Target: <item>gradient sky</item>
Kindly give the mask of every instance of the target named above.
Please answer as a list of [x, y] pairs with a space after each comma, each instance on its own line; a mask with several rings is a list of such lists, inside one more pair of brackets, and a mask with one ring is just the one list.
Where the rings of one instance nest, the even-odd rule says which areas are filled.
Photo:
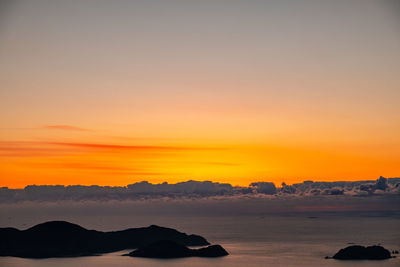
[[142, 180], [175, 182], [189, 179], [218, 181], [241, 185], [256, 181], [267, 181], [291, 183], [306, 180], [342, 180], [375, 179], [380, 176], [400, 176], [400, 7], [399, 1], [340, 0], [330, 1], [233, 1], [173, 1], [169, 0], [121, 1], [0, 1], [0, 186], [21, 187], [30, 184], [77, 184], [124, 185]]

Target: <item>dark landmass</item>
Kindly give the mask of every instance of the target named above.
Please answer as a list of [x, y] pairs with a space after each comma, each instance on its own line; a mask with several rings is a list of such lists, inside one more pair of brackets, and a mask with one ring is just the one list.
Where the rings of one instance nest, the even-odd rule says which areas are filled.
[[12, 189], [5, 187], [0, 187], [0, 203], [5, 203], [25, 201], [57, 201], [70, 200], [75, 201], [92, 200], [96, 201], [119, 200], [128, 200], [169, 197], [169, 198], [190, 197], [230, 196], [263, 194], [264, 195], [289, 195], [312, 196], [339, 196], [343, 195], [358, 196], [368, 196], [390, 194], [400, 194], [400, 178], [387, 178], [381, 177], [375, 180], [326, 182], [306, 181], [289, 185], [284, 183], [279, 187], [270, 182], [256, 182], [252, 183], [247, 187], [236, 186], [226, 183], [219, 183], [208, 181], [189, 181], [172, 184], [166, 182], [158, 184], [154, 184], [144, 181], [124, 186], [115, 186], [117, 187], [92, 185], [93, 186], [71, 185], [67, 186], [59, 185], [31, 185], [27, 186], [23, 189]]
[[145, 228], [133, 228], [120, 231], [104, 232], [93, 230], [88, 230], [78, 225], [63, 221], [52, 221], [43, 223], [22, 231], [14, 228], [0, 228], [0, 256], [10, 256], [28, 258], [70, 257], [94, 255], [104, 253], [136, 248], [145, 246], [161, 240], [168, 240], [183, 246], [200, 246], [209, 245], [208, 241], [202, 237], [197, 235], [187, 235], [176, 230], [153, 225]]
[[333, 256], [333, 259], [344, 260], [382, 260], [391, 258], [391, 254], [390, 251], [381, 246], [370, 246], [366, 247], [357, 245], [352, 245], [354, 246], [349, 246], [343, 249], [342, 249]]
[[154, 258], [171, 258], [194, 257], [220, 257], [230, 255], [224, 248], [219, 245], [213, 245], [206, 247], [198, 249], [191, 249], [185, 246], [172, 241], [166, 240], [162, 240], [137, 249], [129, 253], [124, 255], [125, 256], [137, 257]]

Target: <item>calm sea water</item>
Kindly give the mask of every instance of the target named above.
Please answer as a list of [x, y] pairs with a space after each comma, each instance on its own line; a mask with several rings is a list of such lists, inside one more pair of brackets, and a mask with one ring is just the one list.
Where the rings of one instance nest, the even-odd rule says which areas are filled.
[[229, 252], [229, 256], [215, 259], [199, 258], [192, 258], [164, 260], [133, 258], [121, 256], [125, 251], [90, 257], [51, 259], [25, 259], [9, 257], [0, 257], [0, 266], [45, 266], [75, 266], [187, 266], [341, 266], [400, 266], [400, 257], [383, 261], [338, 261], [331, 259], [323, 259], [327, 255], [331, 256], [339, 249], [353, 243], [365, 245], [380, 244], [392, 250], [400, 250], [400, 212], [385, 213], [379, 212], [320, 212], [229, 216], [225, 215], [197, 216], [192, 214], [156, 215], [147, 215], [131, 213], [122, 214], [103, 211], [95, 214], [73, 213], [45, 209], [28, 212], [14, 211], [7, 210], [7, 214], [0, 208], [3, 215], [0, 220], [0, 227], [11, 226], [22, 228], [27, 228], [38, 222], [57, 219], [68, 220], [90, 229], [105, 230], [114, 230], [156, 224], [174, 228], [182, 232], [199, 234], [207, 238], [211, 243], [220, 244]]

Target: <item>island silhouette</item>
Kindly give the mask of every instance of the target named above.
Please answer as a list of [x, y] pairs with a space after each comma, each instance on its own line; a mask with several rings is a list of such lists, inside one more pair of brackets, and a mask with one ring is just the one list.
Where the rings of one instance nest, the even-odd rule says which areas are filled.
[[391, 254], [390, 251], [381, 246], [376, 245], [370, 246], [369, 246], [352, 245], [345, 248], [341, 249], [332, 257], [333, 259], [342, 260], [382, 260], [391, 258]]
[[138, 257], [153, 258], [172, 258], [195, 257], [219, 257], [228, 255], [227, 251], [219, 245], [213, 245], [197, 249], [191, 249], [185, 246], [169, 240], [162, 240], [150, 244], [146, 246], [137, 249], [127, 254], [124, 254], [124, 256]]
[[210, 244], [206, 239], [198, 235], [190, 235], [178, 231], [174, 229], [152, 225], [148, 227], [138, 228], [134, 228], [118, 231], [105, 232], [86, 229], [78, 225], [64, 221], [51, 221], [36, 225], [26, 230], [19, 230], [15, 228], [0, 228], [0, 256], [10, 256], [28, 258], [72, 257], [95, 255], [129, 249], [145, 248], [146, 254], [150, 245], [155, 244], [159, 241], [168, 242], [176, 247], [188, 249], [193, 256], [208, 256], [215, 257], [218, 250], [222, 256], [228, 253], [221, 247], [212, 246], [203, 249], [191, 250], [185, 246], [205, 246]]

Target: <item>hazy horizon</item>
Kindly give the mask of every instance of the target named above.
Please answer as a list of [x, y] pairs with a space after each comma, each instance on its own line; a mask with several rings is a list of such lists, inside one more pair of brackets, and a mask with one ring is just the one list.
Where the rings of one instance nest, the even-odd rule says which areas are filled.
[[51, 183], [47, 184], [43, 184], [37, 183], [27, 184], [22, 187], [18, 187], [0, 186], [0, 188], [18, 189], [22, 189], [31, 186], [62, 186], [66, 187], [77, 186], [83, 186], [87, 187], [91, 186], [123, 188], [133, 184], [147, 183], [151, 185], [174, 185], [187, 183], [191, 182], [200, 183], [198, 184], [207, 183], [215, 184], [228, 185], [234, 187], [243, 188], [252, 186], [252, 184], [261, 183], [269, 183], [273, 184], [278, 188], [283, 187], [283, 183], [284, 184], [289, 186], [299, 184], [310, 182], [315, 183], [324, 183], [331, 184], [343, 182], [345, 183], [360, 182], [364, 182], [369, 183], [378, 181], [379, 178], [391, 179], [396, 182], [400, 177], [386, 177], [380, 176], [375, 179], [350, 179], [334, 180], [312, 179], [312, 178], [301, 180], [296, 181], [289, 183], [284, 179], [278, 182], [276, 181], [264, 179], [257, 179], [249, 180], [249, 184], [235, 184], [227, 180], [223, 182], [216, 181], [204, 179], [183, 179], [179, 181], [169, 182], [168, 183], [168, 179], [161, 180], [158, 182], [152, 182], [151, 179], [146, 179], [146, 177], [142, 177], [138, 179], [132, 179], [132, 181], [125, 184], [95, 184], [91, 183], [87, 184], [82, 183], [72, 184]]

